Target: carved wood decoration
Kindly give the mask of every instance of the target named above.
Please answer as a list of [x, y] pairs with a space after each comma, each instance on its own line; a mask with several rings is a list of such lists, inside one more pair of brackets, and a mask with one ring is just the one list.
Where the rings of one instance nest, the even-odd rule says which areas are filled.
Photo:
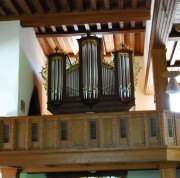
[[113, 58], [109, 62], [103, 59], [102, 43], [102, 39], [92, 35], [88, 35], [79, 39], [79, 60], [75, 64], [71, 64], [71, 63], [67, 55], [60, 53], [54, 53], [49, 55], [48, 70], [48, 110], [53, 114], [68, 113], [91, 112], [99, 112], [122, 111], [128, 111], [131, 107], [135, 105], [134, 92], [133, 70], [132, 57], [132, 51], [127, 49], [123, 44], [119, 49], [113, 51]]

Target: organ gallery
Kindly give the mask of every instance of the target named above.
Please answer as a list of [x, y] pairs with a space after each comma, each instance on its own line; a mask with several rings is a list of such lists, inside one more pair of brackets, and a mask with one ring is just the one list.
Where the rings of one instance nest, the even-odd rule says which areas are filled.
[[79, 52], [78, 61], [74, 64], [72, 64], [68, 54], [56, 52], [49, 55], [48, 59], [48, 110], [53, 114], [65, 113], [98, 112], [127, 111], [135, 105], [134, 91], [133, 70], [133, 66], [132, 62], [133, 58], [133, 51], [127, 49], [125, 45], [122, 45], [121, 48], [112, 51], [112, 57], [111, 61], [107, 61], [103, 57], [102, 39], [95, 36], [88, 35], [83, 37], [78, 40], [79, 46]]

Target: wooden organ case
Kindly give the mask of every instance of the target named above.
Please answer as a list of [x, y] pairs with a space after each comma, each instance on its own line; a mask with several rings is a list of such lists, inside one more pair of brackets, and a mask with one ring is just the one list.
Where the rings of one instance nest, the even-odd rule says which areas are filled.
[[133, 67], [132, 58], [133, 52], [130, 50], [122, 48], [123, 49], [112, 51], [112, 59], [111, 63], [106, 62], [102, 57], [103, 52], [102, 49], [102, 39], [94, 36], [87, 35], [78, 40], [79, 44], [79, 61], [74, 65], [72, 65], [68, 57], [68, 55], [56, 52], [48, 56], [48, 109], [52, 114], [69, 113], [99, 112], [126, 111], [128, 111], [131, 107], [135, 105], [134, 90], [133, 71]]

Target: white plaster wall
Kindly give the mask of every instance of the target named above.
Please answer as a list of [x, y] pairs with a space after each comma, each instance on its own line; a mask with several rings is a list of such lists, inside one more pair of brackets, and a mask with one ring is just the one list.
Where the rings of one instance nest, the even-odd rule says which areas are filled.
[[139, 64], [139, 65], [141, 68], [140, 73], [138, 75], [138, 83], [136, 88], [135, 89], [135, 102], [136, 104], [135, 109], [136, 111], [145, 110], [155, 110], [154, 96], [152, 95], [145, 95], [144, 93], [144, 89], [145, 73], [144, 61], [143, 57], [135, 57], [135, 59]]
[[[25, 39], [23, 39], [22, 33], [23, 30], [20, 26], [20, 38], [19, 55], [19, 83], [18, 100], [18, 115], [20, 116], [24, 116], [28, 115], [29, 107], [30, 102], [34, 86], [33, 76], [33, 72], [30, 63], [27, 58], [24, 52], [23, 47], [23, 41], [27, 40]], [[23, 112], [21, 109], [21, 101], [22, 99], [25, 103], [25, 109]], [[27, 42], [28, 44], [28, 39]]]
[[14, 21], [12, 22], [0, 22], [0, 64], [1, 68], [0, 73], [0, 116], [17, 116], [18, 95], [18, 80], [19, 60], [19, 21]]
[[[33, 28], [23, 28], [21, 32], [21, 46], [23, 50], [24, 54], [28, 60], [32, 67], [32, 69], [34, 73], [35, 74], [38, 81], [39, 84], [40, 82], [40, 85], [44, 85], [41, 83], [43, 83], [42, 78], [40, 74], [42, 67], [43, 66], [44, 66], [46, 59], [46, 57], [43, 52], [35, 35]], [[42, 106], [42, 114], [46, 114], [47, 112], [47, 107], [46, 103], [47, 103], [46, 93], [43, 86], [42, 86], [40, 91], [38, 92], [43, 96], [39, 97], [42, 98], [42, 102], [41, 100]]]

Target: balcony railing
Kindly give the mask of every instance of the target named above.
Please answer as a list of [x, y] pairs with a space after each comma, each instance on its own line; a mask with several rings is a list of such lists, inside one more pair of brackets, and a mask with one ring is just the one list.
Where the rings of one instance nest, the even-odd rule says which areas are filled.
[[135, 111], [130, 112], [99, 113], [97, 113], [58, 115], [49, 115], [29, 117], [22, 117], [0, 118], [0, 148], [1, 152], [5, 151], [52, 150], [92, 149], [92, 150], [100, 148], [125, 148], [129, 147], [133, 148], [140, 147], [164, 146], [168, 145], [175, 146], [180, 146], [180, 114], [167, 111]]

